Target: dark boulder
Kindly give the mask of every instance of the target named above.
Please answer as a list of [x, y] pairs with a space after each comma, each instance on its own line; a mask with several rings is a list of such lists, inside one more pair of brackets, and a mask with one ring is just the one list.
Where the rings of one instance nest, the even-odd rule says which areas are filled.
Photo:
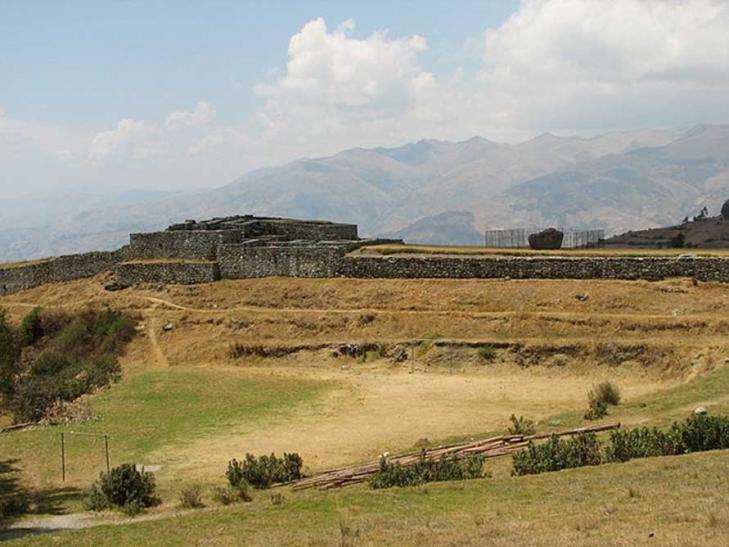
[[528, 240], [531, 248], [537, 250], [541, 250], [560, 249], [563, 241], [564, 233], [554, 228], [549, 228], [540, 232], [528, 235]]
[[721, 214], [724, 220], [729, 220], [729, 200], [728, 200], [726, 201], [725, 201], [721, 209]]

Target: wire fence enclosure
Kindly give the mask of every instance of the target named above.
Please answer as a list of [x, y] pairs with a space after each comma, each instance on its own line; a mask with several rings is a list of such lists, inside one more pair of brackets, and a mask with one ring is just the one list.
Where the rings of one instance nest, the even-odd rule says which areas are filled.
[[[498, 230], [487, 230], [485, 233], [485, 247], [490, 248], [529, 248], [528, 235], [542, 231], [538, 228], [516, 228], [518, 229]], [[562, 248], [575, 248], [598, 247], [605, 238], [605, 230], [561, 230], [564, 234], [564, 238], [562, 244]]]

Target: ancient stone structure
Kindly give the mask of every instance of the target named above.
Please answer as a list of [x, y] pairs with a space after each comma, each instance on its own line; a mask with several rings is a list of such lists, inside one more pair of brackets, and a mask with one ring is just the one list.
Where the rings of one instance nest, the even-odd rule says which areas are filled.
[[456, 255], [434, 255], [398, 254], [386, 256], [356, 252], [362, 246], [393, 241], [359, 239], [356, 225], [247, 216], [238, 216], [199, 222], [191, 221], [171, 226], [166, 231], [130, 235], [130, 244], [116, 251], [79, 254], [23, 263], [0, 265], [0, 295], [43, 284], [89, 277], [105, 271], [113, 271], [115, 275], [114, 289], [141, 283], [191, 284], [212, 282], [221, 279], [238, 279], [279, 276], [323, 278], [330, 277], [375, 278], [505, 278], [633, 279], [658, 280], [673, 277], [692, 277], [700, 280], [729, 282], [729, 258], [720, 257], [674, 256], [635, 257]]

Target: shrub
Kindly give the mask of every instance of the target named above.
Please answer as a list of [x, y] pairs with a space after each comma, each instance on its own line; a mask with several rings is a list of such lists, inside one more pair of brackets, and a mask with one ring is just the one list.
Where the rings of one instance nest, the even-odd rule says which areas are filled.
[[595, 399], [589, 396], [588, 401], [588, 408], [583, 417], [587, 420], [592, 420], [599, 419], [606, 416], [608, 413], [608, 408], [607, 403], [601, 400]]
[[620, 403], [621, 397], [620, 390], [614, 383], [607, 381], [596, 385], [593, 388], [594, 395], [596, 399], [603, 401], [608, 405], [612, 405], [616, 406]]
[[205, 506], [202, 500], [202, 486], [195, 484], [184, 487], [179, 494], [179, 498], [180, 506], [184, 508], [190, 509], [201, 508]]
[[526, 436], [535, 434], [536, 430], [535, 423], [531, 420], [521, 416], [517, 418], [513, 413], [510, 418], [512, 425], [508, 428], [508, 432], [513, 435], [524, 435]]
[[120, 508], [131, 514], [136, 514], [145, 508], [157, 505], [160, 501], [155, 495], [155, 483], [154, 476], [150, 473], [137, 470], [133, 464], [123, 464], [114, 468], [108, 473], [102, 473], [98, 479], [91, 488], [86, 497], [88, 507], [94, 510], [99, 510], [112, 507]]
[[269, 456], [256, 457], [251, 454], [246, 454], [245, 459], [241, 462], [234, 459], [229, 462], [226, 476], [231, 486], [238, 487], [245, 482], [256, 488], [263, 489], [268, 488], [275, 483], [285, 483], [300, 479], [303, 462], [300, 456], [296, 453], [284, 453], [283, 458], [278, 458], [273, 453]]
[[611, 382], [603, 382], [592, 387], [588, 394], [588, 408], [584, 416], [585, 419], [592, 420], [602, 418], [608, 414], [608, 405], [615, 405], [619, 404], [621, 397], [619, 388]]
[[684, 452], [694, 452], [718, 449], [724, 449], [729, 448], [729, 417], [722, 416], [693, 415], [682, 423], [674, 423], [672, 429], [673, 434], [680, 436], [681, 446]]
[[[37, 421], [45, 417], [49, 408], [59, 402], [70, 402], [84, 394], [105, 386], [120, 376], [119, 354], [135, 332], [132, 319], [118, 312], [107, 310], [102, 312], [88, 311], [72, 317], [60, 314], [41, 313], [40, 308], [36, 308], [23, 319], [16, 334], [0, 317], [0, 391], [3, 395], [6, 408], [12, 411], [16, 422]], [[33, 345], [33, 351], [24, 351], [21, 359], [19, 347]]]
[[413, 486], [429, 482], [440, 481], [463, 480], [480, 478], [484, 476], [483, 470], [484, 456], [477, 455], [461, 458], [456, 456], [443, 458], [439, 460], [427, 460], [423, 451], [418, 461], [413, 465], [406, 466], [396, 462], [391, 464], [384, 455], [380, 461], [379, 471], [369, 480], [370, 487], [376, 489], [398, 486]]
[[489, 362], [495, 360], [497, 356], [496, 350], [491, 344], [487, 344], [479, 347], [477, 352], [479, 357], [483, 360]]
[[546, 443], [539, 445], [530, 442], [527, 448], [514, 454], [512, 462], [512, 475], [520, 475], [535, 474], [569, 468], [600, 464], [602, 460], [600, 443], [595, 435], [591, 433], [583, 433], [570, 440], [561, 440], [554, 434]]
[[606, 452], [607, 462], [624, 462], [633, 458], [637, 458], [676, 454], [681, 452], [680, 438], [671, 431], [663, 432], [655, 428], [642, 427], [629, 430], [611, 430], [609, 443]]
[[41, 317], [41, 307], [35, 307], [21, 320], [20, 331], [21, 343], [26, 346], [34, 344], [44, 336], [44, 330]]
[[252, 498], [249, 492], [249, 488], [247, 483], [243, 482], [237, 487], [230, 486], [226, 487], [216, 487], [213, 492], [213, 500], [222, 505], [229, 505], [238, 502], [251, 502]]
[[9, 395], [13, 393], [15, 384], [15, 377], [18, 371], [17, 368], [18, 363], [19, 351], [13, 331], [7, 320], [5, 310], [0, 307], [0, 394]]

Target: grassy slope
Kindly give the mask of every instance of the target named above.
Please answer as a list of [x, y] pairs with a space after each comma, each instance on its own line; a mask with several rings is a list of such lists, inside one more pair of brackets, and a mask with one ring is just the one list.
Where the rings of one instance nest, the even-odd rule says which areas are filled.
[[[655, 542], [661, 545], [723, 545], [729, 531], [726, 484], [729, 456], [726, 450], [709, 453], [649, 459], [519, 478], [509, 477], [509, 458], [490, 461], [487, 465], [495, 477], [483, 480], [435, 484], [422, 487], [371, 491], [362, 485], [329, 492], [306, 491], [293, 493], [283, 489], [284, 505], [273, 506], [269, 492], [255, 492], [254, 504], [230, 508], [218, 508], [183, 516], [119, 526], [104, 526], [56, 535], [54, 544], [93, 545], [112, 542], [123, 545], [148, 544], [169, 545], [205, 541], [215, 544], [237, 544], [244, 539], [248, 545], [380, 543], [396, 545], [435, 544], [455, 544], [530, 545], [578, 544], [589, 545], [630, 545]], [[644, 418], [652, 424], [664, 425], [687, 414], [686, 408], [705, 403], [713, 413], [729, 413], [729, 365], [685, 385], [631, 401], [611, 410], [610, 420]], [[562, 425], [582, 423], [580, 411], [554, 417]], [[29, 544], [41, 543], [47, 537], [24, 540]]]
[[[268, 376], [242, 375], [231, 372], [225, 375], [214, 369], [169, 369], [136, 370], [122, 381], [94, 398], [92, 408], [98, 419], [91, 422], [61, 427], [43, 427], [3, 434], [0, 450], [0, 460], [17, 459], [24, 463], [33, 462], [33, 469], [26, 469], [26, 475], [35, 476], [40, 486], [60, 479], [60, 456], [59, 435], [61, 431], [102, 432], [110, 435], [112, 465], [127, 462], [164, 465], [159, 475], [162, 486], [171, 479], [167, 467], [179, 462], [164, 461], [165, 449], [234, 427], [236, 432], [274, 425], [289, 416], [302, 404], [312, 404], [328, 389], [325, 383]], [[102, 442], [84, 437], [67, 437], [68, 484], [87, 485], [104, 467]]]
[[[198, 543], [222, 545], [337, 545], [380, 544], [399, 545], [438, 544], [461, 545], [546, 545], [567, 544], [594, 545], [724, 545], [729, 529], [729, 515], [725, 485], [728, 455], [725, 451], [601, 466], [520, 478], [502, 477], [457, 483], [432, 484], [422, 487], [372, 491], [360, 486], [329, 493], [309, 492], [292, 495], [287, 492], [282, 505], [273, 505], [267, 493], [256, 493], [253, 504], [163, 520], [97, 528], [52, 535], [54, 545], [177, 545]], [[25, 539], [26, 544], [48, 544], [48, 536]]]

